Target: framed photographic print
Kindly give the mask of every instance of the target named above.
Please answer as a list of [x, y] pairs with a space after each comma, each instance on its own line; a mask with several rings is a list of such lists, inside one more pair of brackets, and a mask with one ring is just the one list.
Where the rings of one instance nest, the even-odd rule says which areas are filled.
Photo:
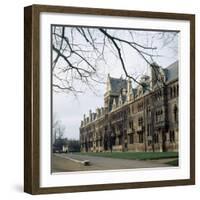
[[71, 192], [168, 186], [183, 185], [190, 185], [195, 183], [195, 16], [190, 14], [151, 12], [71, 7], [41, 5], [32, 5], [24, 9], [24, 74], [25, 78], [24, 89], [25, 93], [24, 110], [24, 191], [33, 194]]

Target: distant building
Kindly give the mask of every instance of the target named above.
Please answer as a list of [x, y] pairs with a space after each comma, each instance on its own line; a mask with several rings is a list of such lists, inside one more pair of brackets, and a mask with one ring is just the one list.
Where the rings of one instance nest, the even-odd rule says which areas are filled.
[[66, 144], [64, 145], [62, 145], [62, 152], [68, 152], [68, 145]]
[[81, 121], [80, 132], [81, 151], [86, 152], [117, 151], [134, 151], [138, 152], [155, 151], [159, 152], [170, 151], [178, 151], [178, 143], [179, 139], [178, 130], [178, 93], [179, 89], [178, 82], [178, 61], [163, 69], [155, 63], [151, 70], [151, 77], [145, 75], [141, 78], [140, 83], [136, 88], [132, 88], [132, 83], [130, 79], [126, 80], [121, 78], [113, 78], [108, 75], [106, 89], [104, 96], [104, 107], [98, 108], [97, 107], [96, 112], [89, 111], [89, 116], [84, 115], [84, 119]]

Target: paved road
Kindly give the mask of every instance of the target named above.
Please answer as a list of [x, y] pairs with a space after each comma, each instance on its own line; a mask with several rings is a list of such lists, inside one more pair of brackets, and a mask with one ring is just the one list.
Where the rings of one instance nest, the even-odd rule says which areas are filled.
[[[60, 169], [55, 169], [55, 171], [66, 171], [95, 170], [100, 170], [125, 169], [144, 168], [166, 167], [169, 167], [169, 165], [153, 161], [130, 160], [124, 159], [109, 158], [101, 157], [90, 156], [86, 155], [68, 154], [54, 154], [53, 159], [53, 169], [56, 163], [57, 165], [58, 165], [60, 161]], [[82, 164], [72, 161], [72, 159], [73, 159], [80, 161], [87, 160], [91, 161], [89, 166], [85, 166]], [[55, 161], [55, 159], [57, 159], [57, 164]]]

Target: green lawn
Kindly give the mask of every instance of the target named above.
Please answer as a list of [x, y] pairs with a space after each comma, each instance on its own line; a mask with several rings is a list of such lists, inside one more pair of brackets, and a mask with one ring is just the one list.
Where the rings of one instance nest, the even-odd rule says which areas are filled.
[[93, 152], [90, 152], [86, 153], [77, 153], [83, 155], [98, 156], [102, 157], [119, 158], [123, 159], [140, 160], [150, 160], [157, 159], [174, 158], [178, 158], [178, 153], [176, 152], [111, 152], [99, 152], [97, 153]]

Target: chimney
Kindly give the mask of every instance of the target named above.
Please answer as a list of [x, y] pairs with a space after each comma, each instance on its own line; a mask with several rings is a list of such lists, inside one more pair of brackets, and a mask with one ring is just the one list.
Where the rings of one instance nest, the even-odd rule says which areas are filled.
[[92, 112], [93, 111], [89, 110], [89, 120], [91, 123], [92, 119]]
[[130, 78], [128, 78], [127, 89], [127, 100], [130, 101], [133, 95], [132, 87], [132, 83]]
[[97, 117], [97, 118], [100, 117], [100, 109], [98, 108], [96, 109]]

